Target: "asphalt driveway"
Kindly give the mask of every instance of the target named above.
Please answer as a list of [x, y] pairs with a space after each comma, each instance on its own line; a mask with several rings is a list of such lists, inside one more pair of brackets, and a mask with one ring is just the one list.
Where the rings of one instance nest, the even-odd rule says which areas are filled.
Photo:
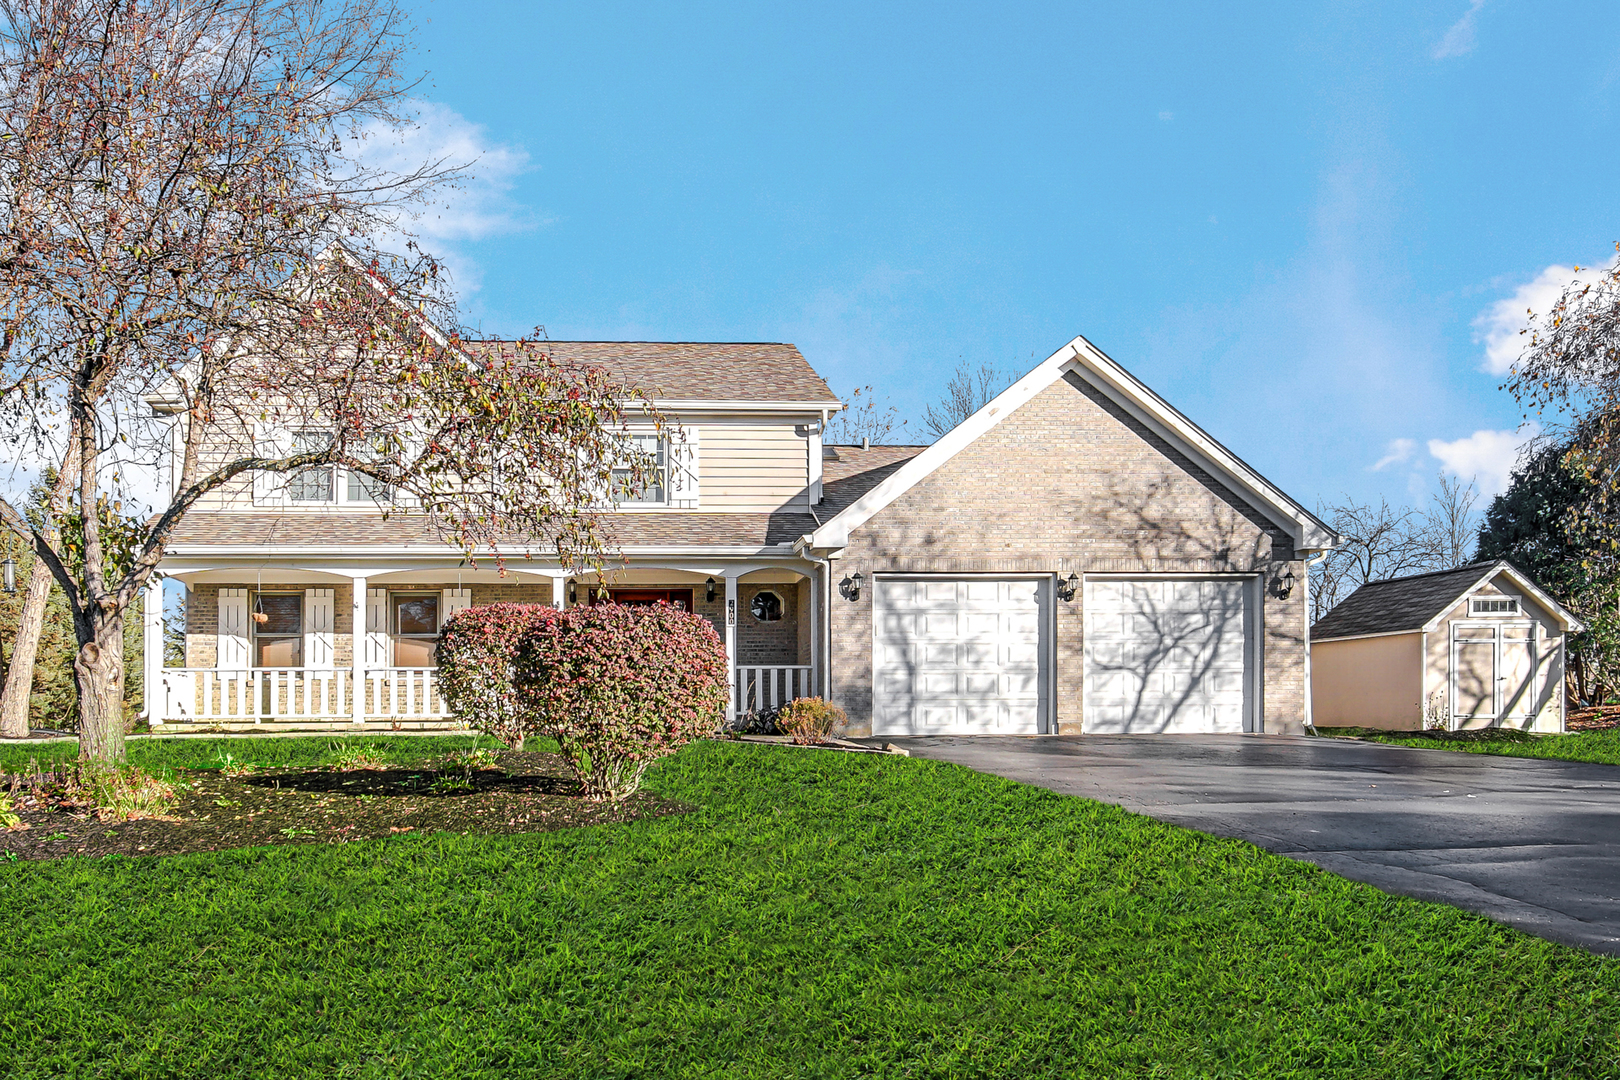
[[1611, 955], [1620, 955], [1620, 767], [1404, 748], [1332, 739], [1264, 736], [932, 737], [888, 739], [917, 756], [954, 762], [977, 770], [1098, 800], [1215, 835], [1238, 838], [1390, 892], [1455, 905], [1540, 936]]

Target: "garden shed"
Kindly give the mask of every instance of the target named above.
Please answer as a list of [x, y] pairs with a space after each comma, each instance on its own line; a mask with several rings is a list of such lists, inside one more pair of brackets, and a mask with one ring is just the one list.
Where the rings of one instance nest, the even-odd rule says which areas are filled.
[[1562, 690], [1566, 636], [1584, 628], [1574, 617], [1527, 576], [1503, 560], [1364, 584], [1311, 628], [1313, 721], [1316, 725], [1411, 730], [1442, 724], [1451, 729], [1499, 726], [1548, 733], [1564, 731], [1565, 696]]

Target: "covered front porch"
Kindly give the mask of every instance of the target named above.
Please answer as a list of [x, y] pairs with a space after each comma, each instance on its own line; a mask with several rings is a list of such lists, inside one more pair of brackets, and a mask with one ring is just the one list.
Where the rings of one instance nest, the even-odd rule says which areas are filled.
[[487, 563], [471, 568], [458, 558], [354, 562], [289, 558], [212, 560], [180, 557], [166, 560], [161, 572], [185, 586], [182, 665], [164, 665], [161, 581], [153, 585], [146, 607], [148, 718], [153, 727], [187, 725], [226, 730], [273, 725], [309, 729], [452, 730], [461, 726], [439, 695], [435, 654], [437, 633], [446, 619], [469, 606], [503, 602], [553, 604], [667, 602], [709, 618], [726, 645], [732, 691], [731, 716], [768, 709], [797, 697], [822, 693], [821, 652], [824, 575], [807, 560], [643, 561], [597, 576], [515, 561], [502, 574]]

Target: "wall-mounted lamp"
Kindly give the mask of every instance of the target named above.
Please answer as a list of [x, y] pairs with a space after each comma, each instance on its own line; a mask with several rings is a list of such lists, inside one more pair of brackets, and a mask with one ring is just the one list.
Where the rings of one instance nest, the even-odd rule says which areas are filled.
[[1057, 594], [1059, 599], [1065, 602], [1072, 602], [1075, 598], [1080, 581], [1076, 574], [1072, 572], [1065, 578], [1059, 578], [1057, 585]]
[[5, 559], [0, 562], [0, 577], [3, 581], [4, 592], [8, 594], [16, 593], [16, 561], [8, 554]]
[[1295, 577], [1290, 566], [1285, 572], [1284, 576], [1277, 580], [1274, 586], [1274, 595], [1279, 599], [1285, 600], [1289, 598], [1295, 584]]
[[576, 584], [573, 581], [569, 581], [567, 587], [568, 606], [574, 606], [578, 603], [577, 595], [578, 597]]
[[714, 602], [716, 598], [716, 580], [711, 576], [706, 580], [706, 601], [710, 603]]
[[852, 576], [845, 577], [840, 584], [840, 591], [844, 598], [852, 602], [859, 601], [864, 582], [863, 575], [858, 571]]

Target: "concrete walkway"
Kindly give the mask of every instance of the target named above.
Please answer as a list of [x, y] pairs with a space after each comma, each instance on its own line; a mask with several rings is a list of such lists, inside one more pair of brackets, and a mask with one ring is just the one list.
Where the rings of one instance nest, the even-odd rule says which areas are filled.
[[939, 759], [1068, 794], [1084, 796], [1218, 836], [1239, 838], [1393, 893], [1455, 905], [1543, 937], [1620, 957], [1620, 767], [1395, 747], [1333, 739], [1262, 736], [931, 737], [886, 739], [920, 757]]

